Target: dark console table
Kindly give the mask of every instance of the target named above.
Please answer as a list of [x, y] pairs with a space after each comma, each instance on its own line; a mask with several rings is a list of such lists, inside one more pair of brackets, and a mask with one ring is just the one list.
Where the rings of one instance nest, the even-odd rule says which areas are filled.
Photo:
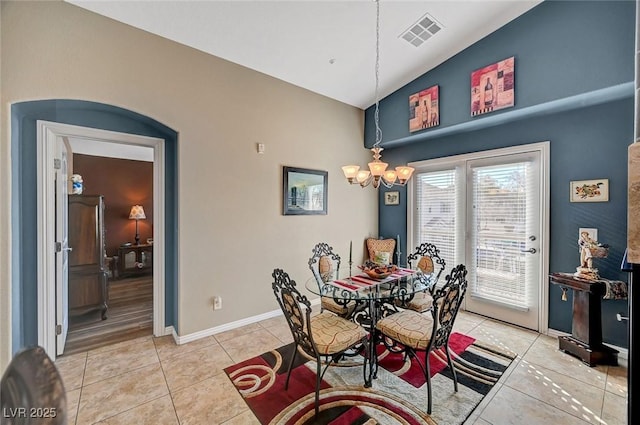
[[601, 307], [601, 299], [606, 290], [604, 282], [598, 280], [592, 281], [576, 277], [567, 273], [553, 273], [549, 275], [551, 284], [561, 285], [561, 287], [573, 290], [573, 311], [572, 336], [559, 336], [559, 348], [565, 352], [576, 356], [591, 367], [599, 364], [618, 365], [617, 357], [618, 351], [606, 346], [602, 342]]
[[152, 273], [153, 267], [153, 244], [140, 244], [138, 245], [128, 245], [120, 246], [118, 250], [118, 273], [120, 278], [125, 277], [134, 276]]

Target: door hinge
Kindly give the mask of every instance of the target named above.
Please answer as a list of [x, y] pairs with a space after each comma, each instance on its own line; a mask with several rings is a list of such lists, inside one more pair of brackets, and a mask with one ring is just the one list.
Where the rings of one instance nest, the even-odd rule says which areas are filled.
[[54, 161], [54, 169], [58, 170], [59, 169], [61, 168], [61, 160], [57, 158], [55, 158]]
[[62, 251], [62, 243], [60, 242], [55, 242], [55, 252], [57, 253]]
[[56, 335], [61, 335], [62, 333], [62, 326], [61, 324], [57, 324], [56, 327]]

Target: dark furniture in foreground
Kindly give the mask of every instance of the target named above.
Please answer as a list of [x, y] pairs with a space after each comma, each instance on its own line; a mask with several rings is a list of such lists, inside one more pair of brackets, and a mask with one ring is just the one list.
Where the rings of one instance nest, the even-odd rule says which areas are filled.
[[70, 251], [68, 256], [69, 266], [68, 295], [69, 315], [82, 314], [91, 310], [100, 309], [104, 321], [108, 307], [107, 277], [104, 232], [104, 203], [103, 196], [97, 195], [69, 195], [68, 230]]
[[2, 413], [0, 421], [3, 425], [67, 425], [67, 416], [66, 395], [62, 379], [55, 365], [42, 348], [38, 346], [24, 349], [15, 355], [4, 373], [0, 382], [0, 409]]
[[618, 365], [617, 356], [618, 351], [602, 344], [601, 305], [601, 299], [605, 292], [605, 284], [600, 281], [591, 281], [573, 276], [567, 273], [552, 273], [549, 277], [552, 284], [560, 285], [565, 290], [571, 289], [573, 293], [573, 311], [572, 336], [559, 336], [559, 348], [565, 352], [574, 355], [590, 366], [594, 366], [598, 364]]

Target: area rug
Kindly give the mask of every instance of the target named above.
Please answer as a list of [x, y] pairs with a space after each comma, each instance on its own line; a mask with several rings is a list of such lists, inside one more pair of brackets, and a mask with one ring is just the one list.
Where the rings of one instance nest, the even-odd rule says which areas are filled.
[[379, 350], [379, 370], [371, 388], [364, 388], [362, 366], [349, 361], [329, 368], [322, 381], [320, 395], [320, 414], [314, 418], [315, 380], [315, 363], [298, 354], [291, 376], [288, 391], [284, 390], [287, 369], [294, 347], [290, 344], [226, 368], [225, 371], [261, 424], [297, 425], [398, 424], [462, 424], [498, 380], [511, 363], [515, 355], [478, 341], [468, 336], [453, 332], [450, 339], [450, 346], [458, 380], [459, 391], [455, 392], [451, 373], [446, 364], [446, 354], [438, 351], [431, 353], [430, 359], [433, 400], [432, 415], [426, 414], [427, 396], [425, 379], [415, 361], [383, 349]]

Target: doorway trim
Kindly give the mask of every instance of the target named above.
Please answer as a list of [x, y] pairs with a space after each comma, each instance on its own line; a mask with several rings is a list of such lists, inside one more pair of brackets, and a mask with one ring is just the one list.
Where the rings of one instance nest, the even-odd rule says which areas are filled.
[[164, 261], [154, 261], [153, 268], [153, 335], [158, 336], [166, 335], [165, 320], [165, 155], [165, 143], [164, 139], [39, 120], [37, 124], [37, 248], [38, 268], [37, 272], [38, 342], [52, 358], [56, 356], [56, 323], [55, 304], [56, 300], [55, 275], [55, 227], [55, 201], [52, 191], [45, 188], [53, 188], [55, 175], [54, 164], [54, 149], [56, 140], [63, 137], [92, 140], [118, 144], [151, 147], [154, 153], [153, 173], [154, 257]]

